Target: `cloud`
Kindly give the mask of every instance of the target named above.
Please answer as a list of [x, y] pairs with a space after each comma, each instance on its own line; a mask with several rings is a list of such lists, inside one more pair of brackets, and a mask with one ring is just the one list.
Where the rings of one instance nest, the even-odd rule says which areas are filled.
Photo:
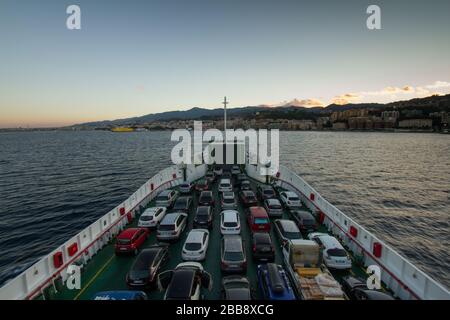
[[351, 93], [347, 93], [333, 97], [332, 103], [340, 105], [348, 104], [349, 103], [353, 103], [359, 100], [360, 100], [361, 96], [360, 94]]
[[318, 99], [312, 98], [308, 98], [310, 99], [303, 99], [299, 101], [299, 104], [305, 107], [311, 107], [320, 106], [324, 106], [324, 103]]
[[428, 89], [434, 89], [445, 88], [449, 88], [450, 86], [450, 82], [442, 81], [435, 81], [433, 84], [425, 86]]

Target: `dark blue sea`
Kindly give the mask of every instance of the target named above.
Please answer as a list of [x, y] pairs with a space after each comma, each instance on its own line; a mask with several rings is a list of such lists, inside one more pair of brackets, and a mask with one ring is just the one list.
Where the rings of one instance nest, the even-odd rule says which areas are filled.
[[[174, 143], [170, 141], [170, 132], [151, 132], [117, 133], [99, 131], [57, 132], [22, 132], [0, 133], [0, 283], [14, 276], [120, 203], [152, 176], [170, 164], [170, 152]], [[332, 203], [365, 226], [433, 277], [450, 287], [450, 256], [448, 250], [450, 246], [450, 136], [437, 134], [399, 133], [325, 132], [281, 132], [280, 161], [298, 173]]]

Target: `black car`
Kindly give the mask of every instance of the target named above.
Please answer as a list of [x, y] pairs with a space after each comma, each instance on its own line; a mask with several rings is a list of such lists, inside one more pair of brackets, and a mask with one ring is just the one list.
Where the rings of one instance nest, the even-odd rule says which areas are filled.
[[222, 282], [222, 299], [227, 300], [252, 300], [252, 292], [249, 280], [245, 276], [233, 275], [231, 276], [227, 276], [223, 277]]
[[212, 191], [202, 191], [199, 197], [198, 204], [200, 206], [214, 206], [214, 202], [215, 203]]
[[262, 201], [269, 199], [276, 198], [276, 194], [272, 186], [266, 185], [258, 185], [256, 194], [259, 200], [260, 199]]
[[242, 181], [247, 180], [248, 180], [247, 175], [243, 173], [241, 173], [236, 176], [236, 179], [235, 184], [238, 188], [239, 187]]
[[172, 209], [172, 211], [176, 212], [180, 212], [189, 213], [189, 211], [192, 205], [192, 198], [188, 196], [182, 196], [178, 198], [177, 199]]
[[251, 186], [250, 181], [246, 180], [242, 180], [244, 181], [241, 181], [240, 186], [240, 190], [244, 191], [245, 190], [251, 190]]
[[306, 233], [308, 233], [313, 232], [317, 230], [317, 225], [316, 221], [314, 217], [310, 212], [302, 210], [291, 210], [290, 214], [292, 218], [296, 223], [301, 232]]
[[212, 171], [208, 171], [207, 173], [206, 171], [205, 177], [207, 181], [211, 184], [214, 182], [215, 182], [216, 178], [216, 174]]
[[254, 259], [260, 261], [268, 261], [273, 262], [275, 257], [275, 251], [273, 243], [269, 233], [263, 232], [254, 232], [252, 239], [252, 254]]
[[209, 206], [198, 206], [197, 209], [193, 224], [194, 224], [194, 228], [208, 228], [208, 229], [212, 228], [212, 208]]
[[212, 283], [211, 276], [208, 272], [204, 271], [201, 264], [193, 262], [189, 262], [187, 263], [181, 263], [173, 270], [164, 271], [158, 275], [158, 286], [160, 290], [166, 289], [164, 300], [200, 300], [202, 296], [201, 293], [201, 287], [211, 290], [212, 288]]
[[372, 290], [368, 288], [365, 280], [353, 277], [354, 276], [347, 276], [342, 279], [342, 287], [344, 291], [349, 298], [353, 300], [395, 300], [392, 296], [384, 292], [376, 290]]
[[139, 287], [148, 287], [152, 286], [155, 282], [157, 273], [158, 273], [164, 264], [168, 261], [169, 257], [168, 245], [162, 244], [158, 244], [142, 250], [132, 265], [126, 277], [126, 281], [128, 286], [132, 288]]

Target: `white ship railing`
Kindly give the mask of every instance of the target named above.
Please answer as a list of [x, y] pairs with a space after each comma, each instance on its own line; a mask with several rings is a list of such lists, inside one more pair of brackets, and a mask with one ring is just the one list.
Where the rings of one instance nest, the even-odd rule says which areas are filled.
[[[378, 265], [381, 269], [381, 280], [396, 296], [402, 299], [443, 299], [447, 300], [450, 299], [450, 292], [444, 286], [433, 279], [399, 254], [384, 242], [372, 234], [354, 220], [349, 217], [326, 200], [313, 188], [304, 180], [286, 167], [280, 166], [279, 173], [273, 177], [285, 188], [294, 191], [300, 195], [303, 201], [313, 212], [317, 213], [322, 212], [324, 215], [324, 223], [332, 233], [336, 236], [357, 256], [361, 257], [365, 266], [374, 265]], [[254, 179], [265, 182], [267, 177], [259, 175], [259, 167], [255, 165], [251, 165], [247, 164], [246, 169], [248, 175]], [[374, 257], [373, 250], [374, 243], [380, 243], [382, 248], [380, 257]], [[352, 236], [350, 232], [351, 225], [358, 231], [356, 237]], [[314, 200], [310, 200], [313, 193]]]
[[[178, 185], [183, 181], [184, 168], [186, 172], [186, 180], [193, 181], [198, 179], [205, 175], [207, 166], [203, 165], [196, 166], [190, 165], [183, 168], [179, 166], [171, 166], [161, 171], [150, 179], [127, 199], [116, 207], [47, 255], [0, 288], [0, 300], [32, 299], [43, 292], [46, 287], [53, 285], [56, 290], [55, 281], [60, 278], [64, 281], [68, 278], [67, 269], [72, 264], [84, 265], [116, 235], [129, 223], [128, 219], [133, 218], [140, 209], [144, 207], [159, 193], [165, 189]], [[54, 267], [53, 255], [58, 252], [62, 252], [63, 263], [59, 268]], [[70, 257], [68, 248], [75, 243], [78, 251]]]

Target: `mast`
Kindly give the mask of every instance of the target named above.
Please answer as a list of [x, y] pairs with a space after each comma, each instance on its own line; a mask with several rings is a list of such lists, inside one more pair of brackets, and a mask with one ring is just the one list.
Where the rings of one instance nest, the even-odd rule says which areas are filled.
[[224, 100], [222, 103], [224, 106], [224, 132], [226, 132], [227, 124], [227, 120], [226, 107], [229, 102], [228, 103], [227, 99], [225, 95]]

